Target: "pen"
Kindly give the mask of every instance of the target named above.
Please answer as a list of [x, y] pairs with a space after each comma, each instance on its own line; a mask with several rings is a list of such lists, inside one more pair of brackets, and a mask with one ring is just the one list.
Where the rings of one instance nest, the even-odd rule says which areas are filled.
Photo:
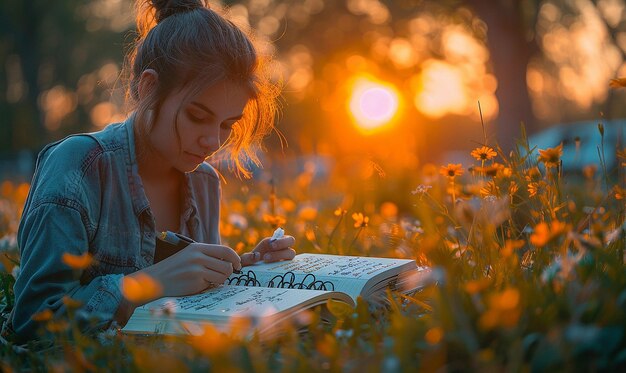
[[[169, 231], [164, 231], [159, 234], [158, 238], [165, 242], [173, 245], [180, 249], [184, 248], [190, 244], [197, 242], [192, 239], [181, 234]], [[233, 273], [238, 274], [242, 274], [241, 270], [237, 270], [233, 269]]]

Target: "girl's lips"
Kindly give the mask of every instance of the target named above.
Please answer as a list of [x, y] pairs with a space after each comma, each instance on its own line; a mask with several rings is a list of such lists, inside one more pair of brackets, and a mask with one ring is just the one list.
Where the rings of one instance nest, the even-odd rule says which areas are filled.
[[189, 159], [195, 163], [195, 164], [199, 164], [203, 162], [204, 162], [205, 158], [206, 157], [202, 156], [192, 153], [188, 152], [185, 151], [184, 153], [187, 157]]

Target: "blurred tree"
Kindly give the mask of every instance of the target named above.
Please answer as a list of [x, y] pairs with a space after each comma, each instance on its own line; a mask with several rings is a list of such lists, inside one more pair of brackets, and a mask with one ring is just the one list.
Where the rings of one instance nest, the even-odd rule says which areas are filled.
[[[405, 98], [403, 121], [397, 123], [396, 133], [408, 133], [438, 150], [461, 148], [460, 144], [469, 144], [465, 135], [470, 127], [475, 131], [477, 120], [476, 101], [481, 98], [488, 125], [494, 125], [495, 108], [499, 106], [496, 130], [499, 141], [506, 149], [517, 135], [520, 121], [532, 132], [548, 123], [597, 117], [599, 111], [613, 117], [625, 115], [623, 105], [618, 105], [606, 88], [606, 79], [626, 70], [623, 63], [626, 44], [623, 0], [497, 0], [395, 1], [361, 0], [330, 1], [318, 0], [244, 0], [221, 2], [230, 7], [230, 13], [240, 24], [252, 26], [268, 43], [266, 47], [278, 57], [286, 86], [285, 95], [288, 101], [281, 126], [292, 142], [306, 150], [314, 149], [317, 141], [335, 136], [335, 142], [358, 135], [355, 129], [345, 124], [351, 120], [346, 113], [347, 80], [362, 71], [394, 84]], [[73, 132], [95, 129], [109, 122], [121, 109], [121, 100], [110, 105], [111, 89], [117, 86], [126, 33], [132, 26], [132, 0], [59, 0], [54, 2], [5, 0], [0, 5], [0, 151], [13, 151], [24, 148], [36, 150], [46, 143]], [[433, 106], [442, 105], [434, 99], [457, 99], [455, 105], [442, 106], [433, 114]]]
[[[464, 51], [458, 39], [447, 38], [450, 30], [460, 29], [488, 48], [488, 60], [482, 67], [480, 63], [467, 64], [459, 69], [466, 76], [484, 74], [483, 69], [496, 77], [498, 118], [486, 118], [502, 147], [509, 150], [515, 138], [519, 137], [519, 125], [523, 122], [530, 134], [554, 123], [596, 118], [604, 113], [613, 117], [626, 115], [626, 111], [620, 106], [611, 104], [613, 92], [608, 92], [608, 79], [626, 71], [624, 60], [626, 27], [623, 0], [495, 0], [401, 1], [347, 0], [343, 2], [310, 0], [304, 1], [241, 1], [248, 8], [239, 15], [275, 43], [286, 74], [287, 92], [296, 117], [302, 108], [323, 107], [329, 95], [335, 102], [332, 117], [319, 121], [306, 138], [315, 139], [337, 129], [334, 124], [340, 119], [336, 113], [342, 109], [333, 93], [339, 89], [340, 83], [354, 73], [348, 66], [351, 56], [358, 55], [366, 60], [360, 67], [398, 85], [407, 99], [410, 119], [415, 122], [459, 122], [475, 121], [476, 102], [481, 96], [480, 90], [472, 90], [481, 84], [480, 79], [469, 79], [455, 86], [447, 79], [439, 79], [439, 85], [447, 86], [449, 99], [458, 99], [454, 91], [463, 88], [474, 106], [471, 113], [452, 107], [448, 108], [448, 118], [428, 116], [423, 107], [412, 107], [424, 85], [427, 64], [433, 61], [446, 62], [451, 72], [460, 59], [448, 56], [450, 47], [465, 54], [471, 48], [474, 52], [465, 55], [466, 60], [481, 59], [480, 47], [470, 45]], [[420, 126], [417, 132], [432, 142], [441, 135]], [[446, 124], [456, 136], [464, 131]], [[302, 129], [298, 124], [303, 117], [294, 118], [294, 128]], [[447, 147], [454, 149], [457, 145], [449, 140]], [[483, 112], [488, 104], [482, 98]], [[284, 118], [290, 120], [289, 107]], [[476, 43], [465, 37], [465, 42]], [[440, 149], [446, 148], [441, 140]]]
[[[92, 87], [85, 87], [84, 76], [98, 70], [109, 61], [122, 61], [123, 27], [112, 29], [103, 26], [93, 14], [93, 5], [101, 2], [96, 0], [89, 3], [79, 0], [35, 1], [5, 0], [0, 4], [0, 60], [3, 64], [0, 76], [0, 150], [11, 152], [23, 149], [37, 150], [46, 143], [71, 133], [91, 128], [90, 110], [100, 99], [107, 87], [99, 84], [108, 77], [99, 76], [91, 82]], [[79, 86], [83, 86], [83, 92], [79, 92]]]
[[526, 80], [528, 66], [532, 56], [536, 55], [540, 50], [535, 38], [534, 28], [540, 1], [536, 0], [498, 0], [494, 1], [476, 0], [463, 1], [473, 9], [479, 18], [486, 24], [486, 41], [489, 48], [491, 60], [498, 85], [496, 95], [499, 105], [499, 111], [495, 126], [498, 144], [504, 149], [508, 150], [513, 149], [514, 139], [519, 138], [520, 123], [523, 123], [528, 133], [536, 132], [539, 128], [539, 124], [533, 112]]

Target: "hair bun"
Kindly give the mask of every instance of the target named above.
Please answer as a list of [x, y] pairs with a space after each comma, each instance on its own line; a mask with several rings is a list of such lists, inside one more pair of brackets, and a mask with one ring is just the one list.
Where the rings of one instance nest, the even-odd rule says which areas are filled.
[[161, 22], [168, 17], [172, 15], [187, 12], [196, 9], [204, 7], [204, 4], [199, 0], [152, 0], [152, 3], [155, 10], [155, 18], [157, 23]]

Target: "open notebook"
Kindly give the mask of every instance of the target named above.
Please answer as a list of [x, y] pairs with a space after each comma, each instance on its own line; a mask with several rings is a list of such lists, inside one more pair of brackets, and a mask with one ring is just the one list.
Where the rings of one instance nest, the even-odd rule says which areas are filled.
[[384, 302], [386, 289], [407, 293], [417, 290], [427, 282], [430, 272], [427, 267], [417, 267], [414, 260], [316, 254], [299, 254], [293, 260], [274, 263], [259, 263], [244, 268], [243, 273], [238, 275], [234, 274], [222, 285], [211, 288], [202, 293], [184, 297], [159, 299], [136, 309], [123, 331], [131, 333], [159, 333], [172, 334], [193, 333], [197, 325], [208, 322], [225, 331], [234, 320], [245, 318], [251, 321], [254, 329], [262, 335], [272, 335], [284, 320], [291, 320], [297, 324], [307, 323], [296, 316], [303, 311], [327, 302], [329, 298], [355, 307], [358, 296], [375, 303]]

